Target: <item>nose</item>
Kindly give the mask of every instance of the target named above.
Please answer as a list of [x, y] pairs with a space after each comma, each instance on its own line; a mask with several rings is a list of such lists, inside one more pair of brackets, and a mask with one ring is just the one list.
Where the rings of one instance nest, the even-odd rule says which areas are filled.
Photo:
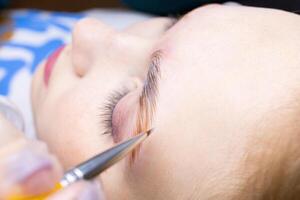
[[144, 78], [143, 77], [148, 66], [144, 65], [148, 60], [152, 50], [154, 42], [150, 39], [132, 34], [125, 31], [116, 31], [109, 26], [95, 19], [83, 19], [77, 23], [74, 28], [72, 42], [72, 63], [76, 74], [80, 77], [84, 76], [93, 69], [106, 68], [108, 67], [110, 71], [118, 71], [118, 73], [128, 73], [132, 76]]
[[112, 28], [98, 20], [90, 18], [84, 18], [78, 22], [75, 26], [73, 30], [72, 39], [72, 63], [75, 69], [75, 73], [79, 76], [83, 76], [87, 72], [89, 68], [93, 63], [92, 63], [95, 57], [100, 55], [103, 50], [104, 44], [115, 32]]

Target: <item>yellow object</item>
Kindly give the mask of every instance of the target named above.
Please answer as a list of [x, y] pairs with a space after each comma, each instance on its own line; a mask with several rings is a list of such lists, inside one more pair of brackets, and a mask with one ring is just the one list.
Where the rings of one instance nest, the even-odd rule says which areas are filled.
[[36, 196], [24, 196], [16, 195], [12, 196], [7, 200], [44, 200], [49, 196], [52, 194], [53, 194], [63, 188], [61, 184], [59, 182], [52, 190], [46, 193]]

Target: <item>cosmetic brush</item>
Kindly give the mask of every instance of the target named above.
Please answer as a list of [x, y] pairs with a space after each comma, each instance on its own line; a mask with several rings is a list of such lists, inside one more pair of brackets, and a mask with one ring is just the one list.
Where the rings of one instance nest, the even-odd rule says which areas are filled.
[[67, 186], [75, 182], [83, 179], [88, 180], [92, 179], [99, 175], [99, 174], [113, 165], [119, 161], [138, 146], [143, 141], [152, 133], [152, 129], [139, 134], [119, 144], [118, 144], [111, 148], [95, 156], [67, 171], [64, 175], [60, 182], [56, 185], [54, 189], [48, 193], [38, 196], [23, 197], [15, 196], [8, 199], [10, 200], [44, 200], [50, 195]]

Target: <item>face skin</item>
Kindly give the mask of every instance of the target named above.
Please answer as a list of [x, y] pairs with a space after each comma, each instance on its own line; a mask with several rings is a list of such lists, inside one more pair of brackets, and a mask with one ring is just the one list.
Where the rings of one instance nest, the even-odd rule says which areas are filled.
[[116, 108], [121, 120], [115, 119], [117, 129], [123, 138], [128, 138], [137, 120], [138, 101], [150, 64], [151, 55], [155, 52], [160, 51], [160, 74], [156, 110], [151, 127], [155, 128], [152, 134], [143, 144], [138, 157], [131, 166], [127, 158], [100, 175], [108, 199], [205, 199], [218, 194], [224, 198], [235, 192], [232, 185], [244, 183], [239, 173], [245, 166], [243, 162], [245, 154], [254, 149], [260, 148], [264, 149], [264, 145], [253, 142], [260, 138], [266, 138], [281, 134], [289, 134], [291, 130], [284, 127], [292, 127], [298, 115], [297, 103], [300, 75], [300, 17], [294, 14], [276, 10], [245, 7], [211, 5], [196, 9], [186, 15], [170, 29], [173, 19], [159, 18], [136, 24], [119, 32], [98, 21], [91, 19], [83, 19], [74, 27], [72, 43], [65, 47], [56, 62], [47, 86], [43, 81], [44, 63], [42, 63], [33, 80], [32, 99], [38, 137], [49, 144], [50, 150], [56, 154], [67, 169], [115, 144], [111, 134], [101, 134], [106, 131], [103, 121], [103, 107], [109, 96], [115, 91], [125, 87], [130, 92], [119, 101]]

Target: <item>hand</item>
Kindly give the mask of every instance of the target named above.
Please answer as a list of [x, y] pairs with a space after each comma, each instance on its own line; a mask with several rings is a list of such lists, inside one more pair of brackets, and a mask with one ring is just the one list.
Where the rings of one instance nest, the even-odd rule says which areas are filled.
[[[57, 159], [48, 152], [46, 145], [42, 142], [34, 140], [29, 140], [24, 137], [23, 134], [14, 127], [0, 114], [0, 199], [12, 199], [13, 196], [29, 196], [42, 194], [51, 191], [54, 187], [56, 183], [58, 183], [63, 174], [62, 168]], [[97, 183], [84, 181], [81, 181], [72, 185], [57, 192], [48, 198], [52, 200], [59, 199], [69, 200], [67, 199], [82, 199], [86, 200], [93, 199], [103, 200], [104, 196], [102, 191]]]

